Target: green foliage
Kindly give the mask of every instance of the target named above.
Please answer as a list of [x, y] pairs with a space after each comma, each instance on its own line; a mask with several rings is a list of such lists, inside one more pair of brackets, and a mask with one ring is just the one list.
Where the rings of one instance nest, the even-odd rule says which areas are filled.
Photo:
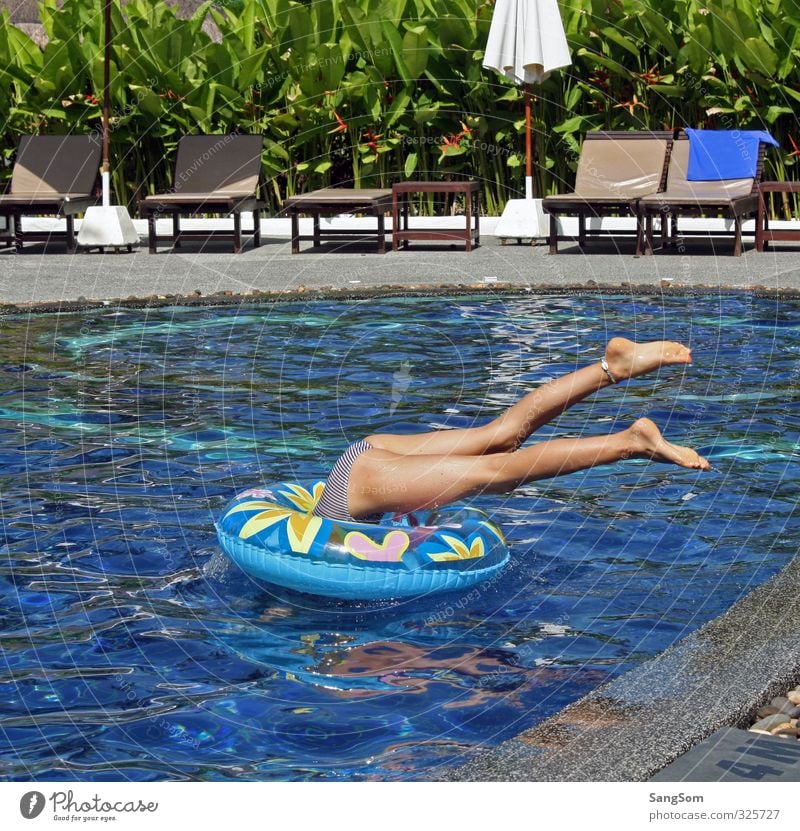
[[[471, 176], [482, 181], [485, 207], [494, 212], [523, 189], [523, 91], [481, 66], [493, 5], [492, 0], [235, 0], [204, 3], [190, 19], [182, 21], [164, 0], [133, 0], [115, 10], [112, 79], [112, 147], [115, 190], [119, 199], [134, 199], [142, 186], [152, 190], [168, 187], [169, 166], [177, 139], [184, 133], [241, 131], [265, 134], [264, 166], [273, 210], [286, 195], [331, 184], [380, 187], [402, 178]], [[662, 129], [685, 125], [768, 129], [781, 141], [782, 151], [770, 155], [768, 177], [792, 178], [800, 151], [794, 113], [800, 99], [800, 7], [782, 0], [560, 0], [574, 64], [535, 89], [534, 119], [538, 155], [537, 192], [557, 191], [571, 184], [582, 135], [589, 129]], [[0, 121], [7, 158], [24, 132], [96, 131], [100, 127], [102, 84], [102, 4], [76, 0], [40, 0], [40, 14], [49, 41], [44, 51], [10, 23], [5, 10], [0, 17]], [[209, 19], [222, 35], [217, 43], [202, 26]]]

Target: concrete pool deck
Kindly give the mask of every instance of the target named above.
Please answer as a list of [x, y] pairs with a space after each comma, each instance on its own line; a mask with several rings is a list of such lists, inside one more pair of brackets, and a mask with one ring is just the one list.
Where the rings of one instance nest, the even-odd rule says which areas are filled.
[[687, 238], [684, 251], [634, 258], [632, 240], [622, 240], [619, 254], [611, 241], [592, 241], [586, 254], [570, 243], [561, 243], [562, 253], [550, 257], [544, 244], [533, 246], [510, 241], [506, 246], [490, 234], [492, 222], [486, 219], [482, 245], [469, 254], [460, 245], [412, 243], [410, 249], [378, 255], [371, 244], [325, 245], [318, 249], [304, 248], [300, 254], [292, 256], [287, 235], [268, 235], [258, 250], [249, 246], [237, 256], [220, 242], [204, 247], [195, 242], [171, 253], [167, 248], [152, 256], [144, 245], [134, 252], [65, 254], [62, 243], [27, 245], [20, 255], [9, 249], [0, 250], [0, 311], [7, 313], [41, 307], [45, 309], [93, 305], [93, 301], [156, 305], [264, 300], [301, 298], [306, 295], [340, 298], [386, 294], [533, 291], [547, 293], [566, 291], [648, 292], [742, 290], [785, 294], [800, 291], [800, 246], [779, 246], [776, 250], [758, 254], [749, 242], [742, 258], [731, 257], [731, 239], [716, 239], [717, 254], [708, 239]]

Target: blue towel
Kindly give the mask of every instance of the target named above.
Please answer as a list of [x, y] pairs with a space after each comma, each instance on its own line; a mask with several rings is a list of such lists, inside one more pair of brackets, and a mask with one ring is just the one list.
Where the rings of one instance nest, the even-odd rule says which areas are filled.
[[767, 131], [745, 131], [733, 130], [727, 131], [687, 129], [685, 131], [689, 138], [690, 144], [687, 179], [691, 181], [700, 180], [718, 180], [750, 178], [755, 176], [760, 142], [776, 146], [780, 145]]

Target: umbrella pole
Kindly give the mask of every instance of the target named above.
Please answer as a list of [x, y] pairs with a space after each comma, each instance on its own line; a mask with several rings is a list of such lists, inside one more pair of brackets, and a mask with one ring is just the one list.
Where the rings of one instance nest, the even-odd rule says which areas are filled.
[[109, 131], [110, 107], [110, 70], [111, 48], [111, 0], [104, 0], [105, 34], [104, 71], [103, 110], [102, 119], [103, 139], [102, 156], [102, 203], [104, 207], [109, 207], [110, 201]]
[[129, 215], [126, 206], [110, 205], [110, 175], [109, 150], [110, 128], [110, 81], [112, 0], [103, 0], [105, 38], [104, 61], [104, 79], [102, 121], [102, 204], [88, 207], [81, 222], [77, 240], [78, 245], [88, 248], [99, 248], [102, 253], [107, 245], [118, 250], [122, 245], [132, 252], [134, 246], [139, 244], [138, 233]]
[[533, 199], [533, 153], [532, 130], [532, 96], [530, 86], [526, 83], [524, 88], [525, 96], [525, 119], [526, 133], [525, 137], [526, 151], [526, 165], [525, 169], [526, 181], [526, 199]]

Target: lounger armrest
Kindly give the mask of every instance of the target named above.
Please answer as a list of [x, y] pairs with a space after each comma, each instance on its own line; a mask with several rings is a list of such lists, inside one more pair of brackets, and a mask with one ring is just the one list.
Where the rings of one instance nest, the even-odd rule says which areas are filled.
[[98, 202], [94, 196], [80, 195], [60, 195], [56, 194], [39, 197], [23, 196], [11, 194], [2, 194], [0, 198], [0, 213], [5, 214], [14, 212], [22, 214], [27, 213], [31, 215], [43, 215], [55, 213], [65, 216], [82, 212]]
[[544, 212], [548, 214], [576, 213], [596, 212], [600, 210], [627, 209], [634, 213], [638, 210], [639, 199], [614, 198], [584, 197], [574, 194], [558, 194], [543, 199], [542, 206]]
[[65, 215], [71, 215], [85, 211], [87, 208], [97, 204], [98, 200], [97, 196], [92, 195], [84, 197], [68, 197], [62, 202], [61, 213]]

